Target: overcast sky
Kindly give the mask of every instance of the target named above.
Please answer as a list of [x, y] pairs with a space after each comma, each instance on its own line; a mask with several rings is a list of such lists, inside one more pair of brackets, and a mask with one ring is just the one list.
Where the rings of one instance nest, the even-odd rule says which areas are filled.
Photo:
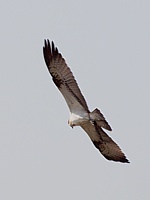
[[[0, 36], [0, 50], [1, 54], [0, 65], [0, 161], [0, 200], [47, 200], [51, 199], [56, 200], [100, 200], [134, 200], [149, 199], [150, 159], [150, 130], [149, 126], [150, 114], [150, 1], [130, 0], [112, 0], [104, 1], [100, 0], [86, 1], [49, 0], [11, 1], [1, 1], [0, 12], [0, 21], [1, 27]], [[113, 129], [110, 135], [119, 145], [130, 161], [130, 164], [117, 163], [106, 160], [94, 146], [86, 134], [80, 127], [76, 127], [72, 130], [67, 123], [69, 116], [69, 110], [63, 98], [52, 81], [44, 62], [42, 51], [43, 43], [46, 38], [53, 40], [74, 74], [91, 110], [96, 107], [100, 109]]]

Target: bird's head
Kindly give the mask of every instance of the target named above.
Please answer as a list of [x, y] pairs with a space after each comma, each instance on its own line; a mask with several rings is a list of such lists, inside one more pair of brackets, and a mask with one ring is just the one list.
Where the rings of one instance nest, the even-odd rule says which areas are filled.
[[72, 121], [68, 120], [68, 123], [72, 129], [74, 126], [74, 125]]

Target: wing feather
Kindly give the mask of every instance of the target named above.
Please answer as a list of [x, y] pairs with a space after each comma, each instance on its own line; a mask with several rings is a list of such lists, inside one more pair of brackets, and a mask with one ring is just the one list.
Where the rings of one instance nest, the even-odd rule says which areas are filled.
[[58, 88], [64, 97], [68, 105], [70, 110], [72, 111], [77, 108], [77, 104], [79, 110], [84, 110], [88, 112], [89, 112], [89, 110], [86, 102], [84, 97], [81, 92], [75, 79], [70, 69], [67, 65], [64, 59], [56, 47], [55, 47], [53, 42], [50, 44], [49, 40], [45, 40], [45, 44], [43, 48], [43, 52], [45, 61], [49, 71], [55, 84]]
[[89, 136], [95, 146], [101, 153], [106, 159], [116, 161], [125, 163], [129, 163], [129, 162], [124, 154], [121, 150], [119, 146], [103, 131], [103, 129], [96, 124], [94, 124], [94, 125], [89, 122], [81, 126], [84, 130]]

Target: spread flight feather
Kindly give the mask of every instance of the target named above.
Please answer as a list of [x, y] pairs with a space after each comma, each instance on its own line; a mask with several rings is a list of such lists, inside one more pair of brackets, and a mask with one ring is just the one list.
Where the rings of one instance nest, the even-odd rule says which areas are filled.
[[96, 108], [94, 111], [90, 112], [84, 97], [82, 94], [80, 89], [70, 69], [67, 65], [64, 59], [55, 46], [53, 42], [50, 44], [49, 40], [45, 40], [45, 43], [43, 49], [44, 58], [48, 69], [50, 73], [55, 84], [64, 97], [67, 104], [69, 108], [71, 114], [68, 122], [71, 127], [76, 126], [81, 126], [83, 130], [87, 133], [95, 146], [101, 153], [106, 159], [126, 163], [130, 162], [128, 160], [117, 144], [106, 134], [102, 128], [110, 131], [112, 130], [110, 126], [106, 120], [101, 112]]

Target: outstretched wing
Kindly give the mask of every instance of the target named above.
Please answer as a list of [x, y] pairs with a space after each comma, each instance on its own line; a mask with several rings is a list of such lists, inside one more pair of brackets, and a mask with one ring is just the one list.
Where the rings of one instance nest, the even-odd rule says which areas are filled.
[[83, 110], [87, 112], [89, 112], [89, 110], [86, 102], [85, 99], [82, 94], [74, 77], [70, 69], [67, 65], [64, 59], [56, 47], [55, 47], [53, 42], [50, 44], [49, 40], [45, 40], [45, 44], [43, 48], [43, 52], [45, 61], [49, 71], [55, 84], [58, 88], [64, 97], [68, 105], [71, 112], [79, 110], [79, 111]]
[[116, 161], [125, 163], [129, 163], [129, 162], [124, 154], [121, 150], [119, 146], [103, 131], [101, 127], [99, 127], [95, 122], [94, 125], [89, 122], [89, 123], [84, 124], [81, 126], [84, 130], [89, 136], [95, 146], [101, 153], [106, 159]]

